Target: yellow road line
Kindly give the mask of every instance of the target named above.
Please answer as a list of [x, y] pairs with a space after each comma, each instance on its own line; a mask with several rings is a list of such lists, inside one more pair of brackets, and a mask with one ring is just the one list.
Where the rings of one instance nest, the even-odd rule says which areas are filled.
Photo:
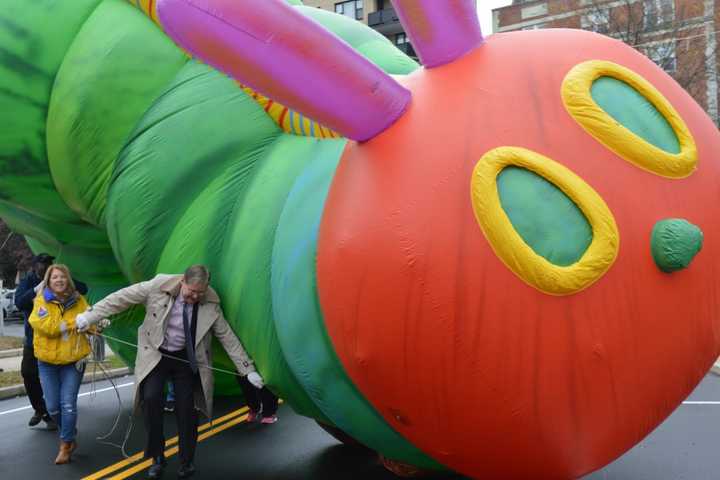
[[[82, 478], [82, 480], [97, 480], [105, 478], [106, 475], [131, 465], [139, 460], [143, 459], [143, 452], [138, 453], [88, 476]], [[198, 427], [198, 432], [202, 432], [231, 418], [241, 415], [248, 411], [248, 407], [245, 406], [210, 422], [208, 422]], [[178, 435], [165, 441], [165, 446], [169, 447], [178, 443]], [[177, 450], [176, 446], [173, 455]], [[202, 435], [198, 439], [204, 438]]]
[[[198, 442], [202, 441], [235, 425], [244, 422], [247, 418], [247, 413], [241, 416], [199, 435]], [[152, 459], [148, 459], [110, 478], [109, 480], [122, 480], [149, 467], [152, 463]], [[168, 458], [174, 455], [178, 452], [179, 448], [178, 446], [174, 446], [164, 451], [165, 458]]]

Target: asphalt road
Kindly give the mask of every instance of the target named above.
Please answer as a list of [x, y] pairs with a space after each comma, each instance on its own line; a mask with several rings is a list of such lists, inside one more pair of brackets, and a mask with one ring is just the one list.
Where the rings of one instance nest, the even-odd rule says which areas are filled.
[[[236, 399], [228, 398], [217, 401], [215, 423], [203, 427], [197, 453], [197, 479], [240, 478], [256, 480], [294, 480], [301, 479], [324, 480], [390, 480], [396, 478], [382, 467], [371, 453], [341, 445], [310, 420], [296, 415], [286, 406], [281, 406], [279, 423], [269, 426], [245, 423], [244, 410]], [[118, 447], [100, 443], [96, 438], [109, 432], [120, 408], [116, 391], [104, 381], [95, 386], [97, 393], [91, 394], [92, 385], [83, 385], [79, 402], [79, 446], [70, 465], [55, 466], [53, 462], [58, 443], [56, 432], [27, 428], [27, 421], [31, 414], [24, 397], [0, 401], [0, 478], [4, 480], [19, 479], [53, 479], [145, 478], [147, 470], [137, 454], [142, 451], [144, 432], [140, 422], [134, 426], [125, 448], [132, 460], [124, 460]], [[720, 476], [720, 454], [716, 451], [720, 432], [720, 377], [708, 375], [687, 401], [700, 403], [685, 403], [650, 436], [615, 462], [599, 471], [587, 476], [582, 480], [717, 480]], [[120, 444], [126, 429], [133, 388], [133, 377], [116, 379], [122, 407], [122, 419], [111, 439]], [[175, 434], [174, 419], [169, 413], [166, 417], [166, 435], [169, 439]], [[175, 478], [177, 455], [170, 456], [166, 478]], [[435, 480], [462, 477], [436, 476]]]
[[720, 480], [720, 453], [717, 448], [720, 437], [720, 377], [709, 373], [696, 389], [670, 417], [640, 443], [617, 460], [599, 471], [587, 476], [582, 480]]

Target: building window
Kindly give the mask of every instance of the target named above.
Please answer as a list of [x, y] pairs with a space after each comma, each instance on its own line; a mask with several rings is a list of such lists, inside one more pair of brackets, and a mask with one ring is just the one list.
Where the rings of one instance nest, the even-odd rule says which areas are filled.
[[548, 7], [547, 2], [543, 2], [536, 5], [529, 6], [521, 8], [521, 16], [522, 20], [524, 20], [535, 17], [544, 16], [548, 14]]
[[650, 30], [658, 27], [673, 20], [675, 13], [674, 4], [674, 0], [644, 0], [644, 28]]
[[395, 34], [395, 45], [402, 45], [408, 42], [407, 37], [405, 32], [401, 33]]
[[522, 27], [522, 30], [535, 30], [547, 28], [547, 23], [544, 22], [540, 22]]
[[363, 5], [363, 0], [349, 0], [351, 1], [346, 1], [335, 4], [335, 12], [342, 15], [349, 17], [356, 20], [363, 20], [364, 16]]

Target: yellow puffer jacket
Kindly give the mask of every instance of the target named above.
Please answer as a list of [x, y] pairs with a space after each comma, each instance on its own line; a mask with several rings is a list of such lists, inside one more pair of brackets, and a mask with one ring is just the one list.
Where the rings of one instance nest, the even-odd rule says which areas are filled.
[[29, 321], [34, 331], [33, 347], [36, 358], [47, 363], [60, 365], [73, 363], [87, 356], [90, 352], [89, 342], [84, 334], [78, 334], [75, 327], [75, 319], [77, 315], [85, 311], [88, 307], [87, 302], [83, 296], [79, 294], [64, 305], [56, 299], [47, 287], [43, 292], [35, 296], [33, 309]]

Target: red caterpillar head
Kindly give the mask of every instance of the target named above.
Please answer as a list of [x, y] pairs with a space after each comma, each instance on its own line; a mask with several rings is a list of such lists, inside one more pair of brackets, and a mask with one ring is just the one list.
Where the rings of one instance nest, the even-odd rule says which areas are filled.
[[[718, 353], [718, 279], [713, 264], [718, 255], [720, 221], [712, 208], [720, 182], [720, 166], [712, 155], [720, 149], [718, 131], [689, 95], [649, 60], [622, 43], [594, 34], [566, 29], [496, 35], [484, 42], [471, 12], [474, 2], [396, 1], [397, 9], [424, 63], [430, 66], [396, 82], [308, 23], [280, 31], [238, 14], [236, 26], [211, 38], [192, 39], [179, 20], [165, 19], [184, 46], [264, 93], [363, 143], [349, 142], [333, 181], [322, 218], [317, 263], [320, 308], [338, 357], [357, 388], [396, 431], [440, 463], [471, 476], [493, 478], [571, 478], [596, 469], [623, 453], [661, 422], [695, 386]], [[332, 53], [324, 59], [304, 57], [304, 42], [323, 41]], [[268, 48], [282, 57], [286, 71], [268, 60]], [[223, 46], [238, 40], [247, 45], [230, 53]], [[284, 9], [281, 2], [266, 1], [261, 9]], [[303, 89], [292, 88], [301, 76]]]

